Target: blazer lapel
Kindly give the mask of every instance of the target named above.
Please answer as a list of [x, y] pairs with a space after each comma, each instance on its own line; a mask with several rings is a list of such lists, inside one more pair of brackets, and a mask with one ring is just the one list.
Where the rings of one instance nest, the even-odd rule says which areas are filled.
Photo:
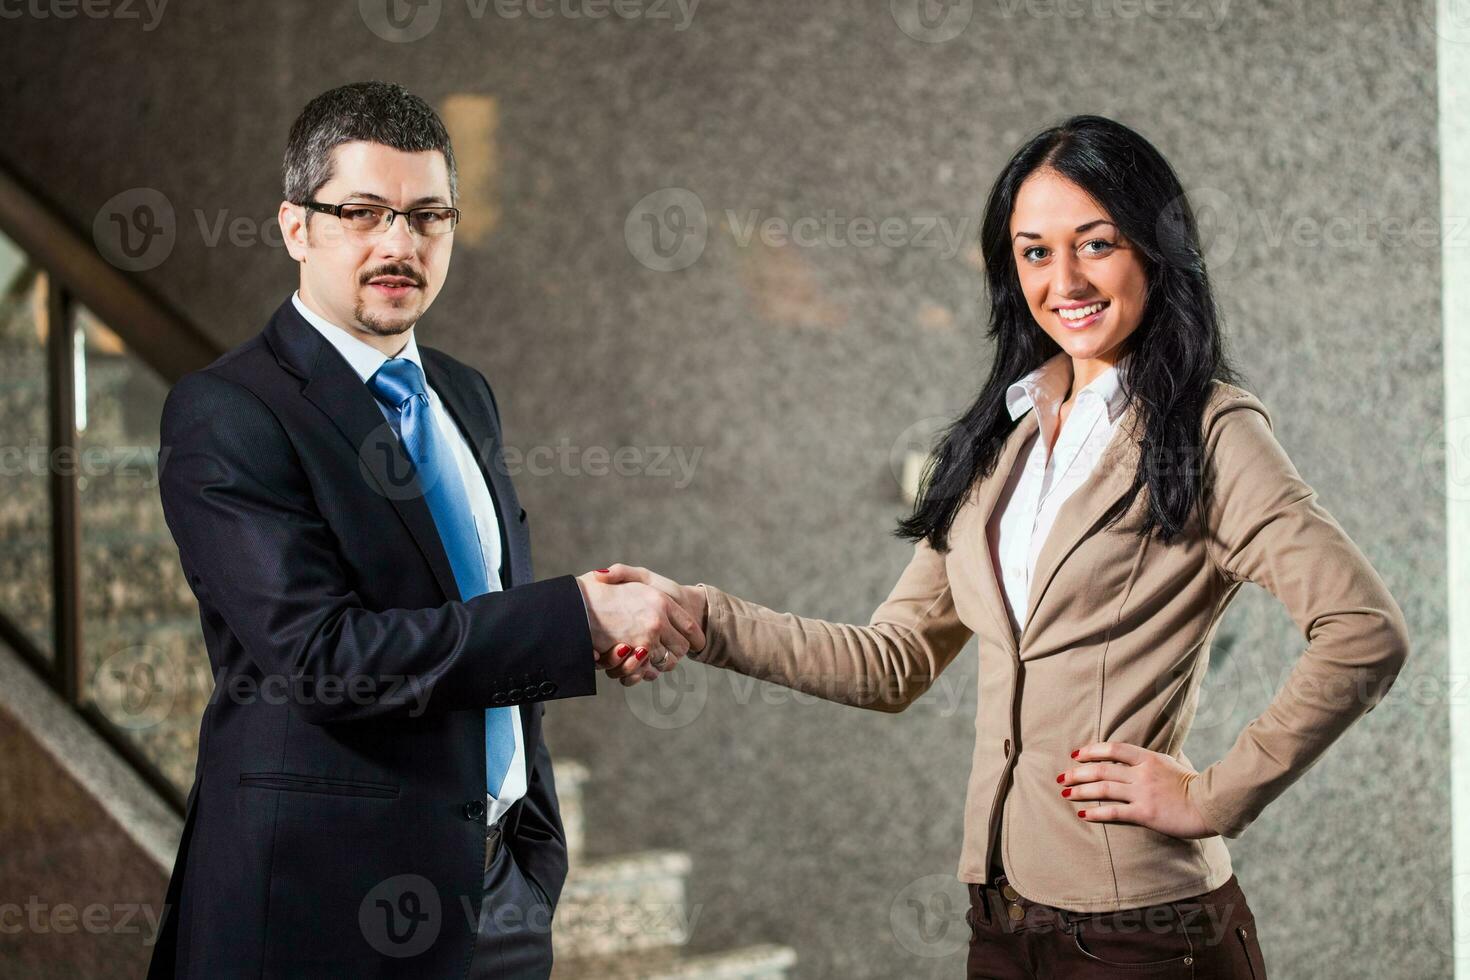
[[989, 524], [991, 517], [1003, 488], [1017, 461], [1020, 449], [1038, 429], [1037, 414], [1031, 410], [1020, 419], [1007, 437], [994, 471], [989, 478], [980, 481], [975, 491], [976, 497], [975, 504], [979, 547], [976, 552], [978, 563], [977, 573], [981, 598], [998, 629], [998, 633], [1005, 638], [1013, 657], [1019, 657], [1017, 642], [1005, 604], [1000, 583], [991, 556]]
[[446, 599], [461, 597], [446, 553], [411, 463], [367, 386], [351, 367], [286, 300], [267, 328], [267, 338], [282, 364], [306, 381], [301, 393], [326, 415], [348, 444], [368, 489], [389, 500], [427, 561]]
[[1013, 629], [991, 555], [990, 522], [1002, 491], [1019, 460], [1021, 449], [1038, 430], [1038, 419], [1034, 409], [1023, 416], [1007, 438], [994, 473], [977, 486], [975, 503], [979, 548], [975, 550], [979, 567], [975, 569], [982, 601], [1013, 656], [1019, 659], [1019, 650], [1037, 608], [1061, 564], [1092, 531], [1104, 515], [1131, 486], [1140, 450], [1129, 433], [1137, 418], [1136, 407], [1130, 406], [1119, 420], [1119, 424], [1097, 467], [1063, 504], [1037, 560], [1029, 591], [1027, 613], [1019, 637]]
[[1136, 407], [1130, 405], [1119, 419], [1111, 440], [1094, 470], [1062, 505], [1039, 554], [1030, 585], [1026, 621], [1022, 625], [1022, 642], [1049, 585], [1060, 566], [1072, 552], [1094, 529], [1106, 512], [1131, 488], [1139, 457], [1139, 447], [1130, 432], [1137, 419]]

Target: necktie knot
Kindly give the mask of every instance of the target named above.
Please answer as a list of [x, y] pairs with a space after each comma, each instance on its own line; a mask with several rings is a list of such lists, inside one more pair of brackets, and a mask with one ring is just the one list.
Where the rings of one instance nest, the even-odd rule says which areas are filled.
[[383, 363], [369, 379], [369, 385], [377, 398], [389, 407], [398, 410], [414, 396], [427, 393], [423, 372], [415, 362], [407, 358], [390, 358]]

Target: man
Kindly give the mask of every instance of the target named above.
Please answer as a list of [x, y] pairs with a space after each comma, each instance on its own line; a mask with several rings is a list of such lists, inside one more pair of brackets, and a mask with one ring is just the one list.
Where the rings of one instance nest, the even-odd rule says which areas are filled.
[[312, 99], [290, 130], [279, 219], [289, 253], [299, 264], [299, 286], [260, 334], [175, 385], [162, 413], [161, 490], [165, 514], [196, 598], [218, 687], [201, 723], [199, 758], [151, 977], [547, 977], [551, 969], [550, 921], [568, 866], [549, 753], [541, 736], [542, 700], [593, 694], [598, 667], [627, 684], [656, 676], [704, 638], [689, 614], [647, 584], [604, 585], [591, 576], [533, 581], [527, 519], [501, 462], [501, 429], [495, 398], [481, 373], [418, 341], [413, 331], [445, 283], [456, 220], [456, 169], [448, 135], [433, 109], [398, 86], [375, 82], [345, 86]]

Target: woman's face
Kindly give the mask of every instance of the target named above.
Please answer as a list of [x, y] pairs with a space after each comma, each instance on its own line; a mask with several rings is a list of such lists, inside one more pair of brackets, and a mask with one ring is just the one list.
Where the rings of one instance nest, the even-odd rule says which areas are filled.
[[1106, 214], [1083, 189], [1050, 169], [1034, 171], [1020, 187], [1011, 219], [1012, 248], [1019, 280], [1034, 319], [1074, 361], [1101, 358], [1112, 364], [1120, 345], [1141, 321], [1147, 287], [1146, 273], [1140, 256]]

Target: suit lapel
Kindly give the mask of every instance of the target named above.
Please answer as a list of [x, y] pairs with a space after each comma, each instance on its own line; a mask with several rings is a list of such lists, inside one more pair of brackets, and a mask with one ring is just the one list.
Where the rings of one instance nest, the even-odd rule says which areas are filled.
[[267, 338], [282, 364], [304, 379], [303, 395], [321, 410], [348, 443], [367, 488], [390, 501], [429, 565], [446, 599], [458, 599], [460, 594], [447, 555], [411, 463], [369, 389], [350, 366], [286, 300], [267, 328]]

